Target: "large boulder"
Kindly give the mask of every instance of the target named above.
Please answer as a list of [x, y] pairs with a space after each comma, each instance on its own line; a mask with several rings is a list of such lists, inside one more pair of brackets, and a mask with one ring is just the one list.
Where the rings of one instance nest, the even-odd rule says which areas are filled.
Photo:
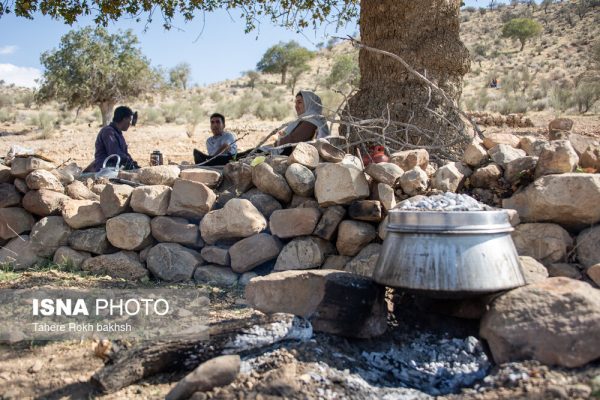
[[575, 171], [579, 161], [577, 154], [568, 140], [556, 140], [548, 143], [544, 148], [539, 157], [535, 171], [535, 177], [538, 178], [545, 175], [566, 173]]
[[348, 214], [351, 219], [366, 221], [370, 221], [379, 222], [383, 218], [382, 207], [381, 203], [377, 200], [359, 200], [350, 204], [348, 208]]
[[104, 254], [113, 253], [117, 251], [108, 240], [105, 226], [98, 227], [80, 230], [76, 230], [71, 233], [68, 239], [69, 246], [75, 250], [96, 254]]
[[546, 146], [548, 142], [545, 140], [539, 139], [532, 137], [526, 137], [521, 137], [520, 144], [521, 148], [526, 152], [527, 156], [539, 157], [542, 152]]
[[131, 208], [136, 212], [154, 216], [166, 215], [169, 205], [172, 189], [171, 187], [164, 185], [154, 185], [152, 186], [143, 186], [135, 188], [132, 192], [130, 202]]
[[382, 183], [378, 183], [373, 187], [372, 198], [379, 201], [385, 212], [388, 212], [393, 209], [396, 205], [396, 200], [394, 190], [391, 186]]
[[150, 217], [139, 213], [125, 213], [109, 219], [106, 223], [107, 238], [112, 245], [118, 248], [126, 250], [140, 250], [146, 247], [152, 243]]
[[51, 257], [60, 246], [64, 246], [68, 244], [68, 239], [72, 231], [61, 216], [49, 216], [41, 219], [32, 227], [30, 235], [30, 241], [37, 255], [44, 257]]
[[502, 170], [498, 164], [492, 163], [476, 170], [474, 172], [469, 179], [471, 186], [477, 188], [489, 188], [494, 187], [498, 185], [498, 181], [502, 176]]
[[547, 269], [544, 265], [538, 262], [535, 258], [528, 256], [519, 256], [519, 259], [521, 267], [526, 284], [530, 284], [538, 282], [548, 278], [549, 274]]
[[8, 208], [0, 208], [0, 239], [5, 240], [16, 237], [24, 232], [30, 231], [35, 222], [33, 216], [24, 209], [17, 207], [10, 207]]
[[34, 157], [15, 157], [11, 162], [11, 174], [15, 177], [20, 178], [24, 178], [31, 172], [35, 170], [40, 170], [40, 169], [49, 171], [55, 169], [55, 166], [51, 163], [41, 159]]
[[194, 282], [227, 287], [237, 285], [240, 276], [227, 267], [211, 265], [200, 265], [195, 271], [193, 275]]
[[326, 208], [320, 220], [313, 233], [314, 235], [326, 240], [331, 240], [339, 225], [343, 219], [346, 213], [345, 207], [341, 206], [331, 206]]
[[385, 288], [378, 285], [368, 278], [335, 270], [314, 270], [312, 271], [289, 271], [273, 273], [263, 277], [256, 277], [249, 282], [245, 290], [245, 297], [251, 307], [268, 314], [282, 312], [289, 313], [309, 319], [315, 330], [343, 336], [359, 338], [371, 338], [383, 334], [387, 328], [387, 308], [385, 302]]
[[253, 168], [248, 164], [238, 161], [240, 162], [230, 162], [223, 167], [223, 174], [226, 187], [232, 187], [232, 191], [239, 193], [243, 193], [250, 189], [253, 185], [252, 178], [252, 174]]
[[269, 224], [269, 228], [272, 234], [280, 238], [285, 239], [300, 236], [311, 235], [320, 219], [321, 213], [318, 209], [312, 208], [294, 208], [292, 209], [278, 210], [273, 212], [270, 218]]
[[523, 222], [553, 222], [570, 229], [579, 230], [600, 221], [600, 202], [596, 199], [600, 198], [600, 174], [572, 173], [557, 175], [549, 175], [538, 179], [524, 190], [516, 193], [511, 198], [503, 200], [502, 207], [517, 210], [519, 216]]
[[242, 194], [240, 198], [249, 200], [261, 213], [267, 220], [271, 216], [274, 211], [282, 209], [281, 203], [276, 199], [270, 195], [266, 194], [255, 188], [253, 188]]
[[60, 246], [55, 252], [53, 258], [53, 262], [60, 265], [66, 264], [76, 269], [81, 269], [83, 262], [92, 257], [90, 253], [75, 250], [67, 246]]
[[351, 166], [340, 164], [322, 164], [317, 168], [316, 173], [317, 177], [315, 185], [315, 196], [320, 206], [325, 207], [338, 204], [339, 205], [349, 204], [355, 200], [367, 198], [370, 193], [368, 183], [362, 171]]
[[229, 248], [229, 253], [231, 261], [231, 267], [234, 272], [239, 273], [245, 273], [266, 262], [277, 258], [282, 248], [281, 242], [275, 237], [265, 233], [260, 233], [239, 241]]
[[516, 289], [502, 295], [495, 300], [481, 321], [480, 334], [488, 343], [495, 361], [501, 363], [530, 359], [535, 359], [545, 364], [569, 367], [579, 367], [600, 357], [600, 291], [583, 282], [560, 277], [551, 278]]
[[568, 139], [572, 145], [579, 157], [590, 147], [595, 148], [600, 147], [600, 139], [596, 137], [592, 136], [587, 136], [579, 134], [573, 133], [568, 133]]
[[0, 183], [9, 183], [13, 181], [13, 178], [11, 174], [11, 168], [5, 165], [1, 164], [0, 165]]
[[221, 173], [217, 171], [208, 169], [198, 168], [191, 168], [189, 169], [185, 169], [180, 172], [179, 178], [204, 184], [210, 188], [214, 188], [218, 186], [221, 180]]
[[463, 162], [471, 167], [477, 167], [483, 163], [484, 161], [488, 159], [488, 155], [487, 151], [483, 145], [479, 143], [474, 141], [468, 145], [465, 149], [463, 156]]
[[375, 180], [375, 181], [386, 184], [394, 188], [398, 180], [404, 174], [404, 170], [397, 165], [393, 163], [370, 163], [366, 168], [365, 172]]
[[216, 200], [216, 195], [209, 187], [202, 183], [182, 179], [178, 179], [174, 182], [167, 212], [168, 215], [177, 216], [192, 219], [201, 219], [205, 214], [211, 210]]
[[163, 165], [159, 166], [155, 166], [140, 168], [137, 178], [139, 182], [145, 185], [161, 185], [172, 186], [176, 179], [179, 177], [180, 171], [179, 167], [172, 165]]
[[66, 193], [70, 198], [78, 200], [88, 200], [99, 201], [100, 199], [99, 195], [95, 193], [83, 183], [80, 181], [74, 181], [66, 187]]
[[[202, 248], [200, 254], [204, 261], [209, 264], [215, 264], [221, 266], [230, 266], [231, 264], [229, 252], [228, 248], [217, 246], [206, 246]], [[256, 248], [251, 250], [252, 252], [261, 249]], [[243, 239], [242, 241], [238, 242], [239, 243], [247, 239]]]
[[571, 248], [573, 243], [572, 239], [567, 231], [559, 225], [550, 223], [525, 223], [517, 226], [512, 234], [512, 238], [519, 255], [530, 256], [547, 265], [566, 259], [567, 250]]
[[103, 213], [108, 219], [122, 213], [129, 211], [130, 207], [129, 208], [131, 196], [134, 188], [128, 185], [107, 184], [104, 188], [100, 195], [100, 202]]
[[343, 267], [344, 271], [368, 277], [372, 277], [378, 260], [382, 245], [377, 243], [371, 243], [365, 247]]
[[43, 217], [51, 215], [60, 215], [64, 202], [70, 200], [69, 197], [61, 193], [45, 189], [41, 189], [39, 190], [31, 190], [26, 193], [22, 200], [22, 206], [27, 210], [33, 214]]
[[488, 152], [493, 161], [499, 165], [504, 168], [508, 163], [522, 157], [525, 157], [526, 155], [525, 151], [518, 149], [506, 144], [498, 144], [489, 150]]
[[44, 262], [45, 260], [37, 255], [28, 235], [21, 235], [12, 239], [6, 244], [0, 248], [0, 265], [8, 265], [17, 270], [23, 270]]
[[21, 195], [14, 185], [7, 183], [0, 183], [0, 208], [16, 206], [20, 205], [21, 200], [22, 196]]
[[148, 268], [156, 278], [168, 282], [180, 282], [190, 280], [197, 266], [201, 265], [203, 261], [199, 253], [193, 250], [184, 247], [176, 243], [161, 243], [152, 248], [148, 253], [146, 261]]
[[583, 277], [579, 264], [559, 263], [548, 264], [547, 270], [550, 277], [563, 277], [580, 280]]
[[307, 167], [298, 163], [292, 163], [286, 170], [285, 177], [290, 187], [295, 194], [306, 197], [311, 197], [314, 193], [315, 177], [312, 171]]
[[377, 237], [377, 232], [374, 226], [366, 222], [352, 221], [347, 220], [341, 222], [339, 226], [336, 246], [338, 253], [342, 255], [353, 256], [357, 255], [363, 247]]
[[341, 162], [345, 156], [345, 152], [339, 148], [328, 142], [327, 139], [318, 139], [315, 144], [319, 154], [322, 159], [327, 162], [336, 163]]
[[589, 278], [598, 286], [600, 286], [600, 263], [592, 266], [586, 269], [586, 273]]
[[45, 170], [35, 170], [28, 174], [25, 180], [27, 185], [29, 189], [34, 190], [44, 189], [56, 191], [62, 193], [65, 188], [56, 176], [49, 171]]
[[250, 201], [243, 199], [233, 199], [226, 203], [223, 209], [211, 211], [203, 218], [200, 224], [200, 230], [202, 238], [209, 244], [215, 244], [219, 239], [238, 238], [243, 238], [251, 236], [264, 230], [267, 226], [267, 222], [263, 215], [254, 207]]
[[579, 163], [582, 168], [592, 168], [600, 172], [600, 146], [596, 146], [594, 147], [588, 147], [585, 152], [581, 154], [579, 159]]
[[431, 185], [432, 188], [440, 190], [446, 192], [457, 192], [461, 188], [463, 184], [465, 179], [465, 175], [458, 166], [457, 163], [450, 163], [441, 167], [434, 173]]
[[504, 177], [507, 182], [511, 183], [515, 183], [519, 181], [522, 177], [526, 176], [532, 176], [537, 164], [538, 158], [536, 157], [526, 156], [514, 160], [510, 162], [505, 165]]
[[491, 132], [489, 133], [485, 132], [483, 140], [483, 146], [488, 150], [494, 147], [499, 144], [506, 144], [512, 147], [517, 148], [520, 142], [520, 138], [512, 134], [504, 133], [497, 133]]
[[202, 247], [203, 244], [199, 232], [198, 225], [190, 223], [184, 218], [176, 217], [159, 216], [153, 218], [151, 221], [151, 231], [154, 238], [160, 242], [168, 242], [177, 243], [191, 247]]
[[600, 226], [593, 226], [582, 231], [576, 238], [576, 252], [578, 261], [586, 267], [590, 267], [593, 265], [600, 263]]
[[121, 251], [113, 254], [103, 255], [86, 259], [81, 266], [84, 271], [88, 271], [96, 275], [107, 275], [114, 278], [124, 279], [128, 281], [135, 280], [140, 280], [148, 276], [148, 271], [138, 259], [137, 255], [132, 252]]
[[319, 268], [324, 263], [326, 256], [334, 253], [333, 245], [329, 242], [317, 237], [309, 236], [294, 239], [283, 247], [277, 259], [274, 270], [278, 271]]
[[90, 200], [77, 200], [72, 199], [65, 201], [62, 211], [62, 215], [67, 224], [74, 229], [80, 229], [100, 225], [106, 222], [106, 218], [103, 213], [99, 202]]
[[285, 204], [289, 203], [292, 197], [292, 191], [285, 178], [274, 170], [272, 166], [264, 162], [254, 166], [252, 174], [252, 180], [255, 186], [261, 191], [270, 195]]
[[429, 155], [426, 149], [414, 149], [412, 150], [407, 150], [398, 152], [391, 154], [390, 158], [390, 162], [399, 166], [404, 171], [410, 170], [417, 166], [424, 170], [426, 169], [429, 162]]
[[548, 132], [551, 139], [553, 138], [560, 137], [565, 133], [571, 130], [573, 126], [573, 120], [566, 118], [555, 118], [549, 123], [548, 128]]
[[294, 163], [297, 163], [311, 169], [315, 169], [319, 162], [319, 155], [318, 151], [315, 147], [307, 143], [301, 142], [297, 143], [294, 149], [289, 157], [287, 162], [290, 165]]

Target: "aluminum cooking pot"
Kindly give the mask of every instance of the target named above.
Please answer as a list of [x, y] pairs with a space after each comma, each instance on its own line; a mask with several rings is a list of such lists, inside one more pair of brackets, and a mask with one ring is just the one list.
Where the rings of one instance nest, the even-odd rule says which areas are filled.
[[[95, 179], [105, 178], [110, 179], [117, 178], [120, 166], [120, 156], [117, 154], [112, 154], [105, 158], [103, 162], [102, 168], [95, 174]], [[107, 161], [116, 156], [117, 161], [114, 167], [107, 167]]]
[[514, 288], [525, 284], [517, 253], [510, 234], [513, 229], [508, 220], [508, 214], [505, 210], [491, 211], [413, 211], [395, 210], [390, 212], [385, 240], [372, 278], [380, 284], [424, 293], [435, 297], [448, 298], [465, 297]]

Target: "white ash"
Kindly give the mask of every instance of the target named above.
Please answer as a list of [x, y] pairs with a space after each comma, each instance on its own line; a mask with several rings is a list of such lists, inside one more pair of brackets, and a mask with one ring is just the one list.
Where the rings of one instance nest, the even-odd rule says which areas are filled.
[[375, 382], [387, 386], [403, 386], [417, 389], [434, 396], [447, 394], [456, 392], [463, 387], [472, 385], [486, 376], [491, 364], [478, 339], [472, 336], [465, 339], [439, 339], [429, 334], [425, 334], [401, 347], [393, 347], [385, 352], [363, 352], [362, 356], [369, 364], [369, 369], [358, 372], [370, 382]]
[[442, 194], [430, 196], [415, 196], [399, 203], [395, 208], [399, 210], [430, 211], [486, 211], [493, 210], [493, 208], [485, 204], [479, 202], [475, 199], [467, 195], [450, 192], [446, 192]]

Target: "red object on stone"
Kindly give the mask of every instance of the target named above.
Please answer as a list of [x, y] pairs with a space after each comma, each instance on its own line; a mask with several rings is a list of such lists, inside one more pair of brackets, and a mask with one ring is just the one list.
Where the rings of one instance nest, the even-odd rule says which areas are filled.
[[363, 157], [363, 163], [365, 167], [372, 162], [375, 163], [388, 162], [389, 160], [388, 156], [385, 154], [385, 150], [384, 146], [377, 145], [372, 147], [370, 153], [364, 156]]

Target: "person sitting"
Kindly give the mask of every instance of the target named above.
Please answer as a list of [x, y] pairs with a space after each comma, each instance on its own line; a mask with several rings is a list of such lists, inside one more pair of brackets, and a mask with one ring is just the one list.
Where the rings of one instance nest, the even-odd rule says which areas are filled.
[[[124, 106], [120, 106], [115, 109], [112, 122], [100, 130], [95, 141], [95, 153], [93, 167], [91, 172], [98, 172], [103, 166], [104, 160], [109, 156], [115, 154], [120, 157], [120, 166], [127, 170], [140, 168], [138, 164], [128, 152], [128, 147], [123, 132], [127, 131], [131, 125], [135, 125], [137, 114], [132, 111], [129, 107]], [[114, 157], [106, 165], [115, 167], [117, 161]]]
[[208, 155], [196, 149], [193, 150], [194, 160], [195, 164], [200, 164], [208, 166], [224, 165], [236, 157], [237, 153], [236, 137], [233, 133], [225, 131], [225, 118], [222, 114], [214, 113], [210, 116], [210, 127], [213, 135], [206, 140], [206, 144]]
[[298, 92], [295, 98], [295, 108], [298, 118], [287, 126], [284, 130], [279, 132], [280, 137], [274, 145], [279, 146], [286, 144], [296, 143], [308, 141], [329, 136], [329, 130], [325, 119], [322, 115], [323, 106], [320, 97], [313, 92], [303, 90]]

